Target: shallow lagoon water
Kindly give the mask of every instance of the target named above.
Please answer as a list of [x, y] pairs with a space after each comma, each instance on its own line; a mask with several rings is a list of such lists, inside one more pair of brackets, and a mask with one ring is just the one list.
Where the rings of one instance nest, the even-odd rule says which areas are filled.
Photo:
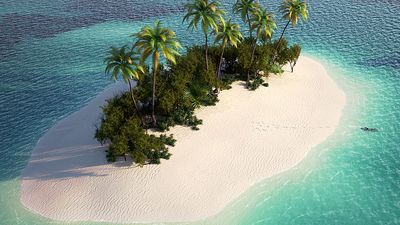
[[[310, 21], [288, 31], [289, 41], [301, 43], [305, 54], [317, 59], [326, 65], [330, 74], [347, 95], [347, 104], [339, 128], [328, 140], [315, 148], [304, 161], [290, 171], [262, 182], [244, 194], [219, 214], [197, 224], [400, 224], [400, 40], [400, 29], [399, 18], [400, 2], [391, 0], [362, 1], [358, 0], [310, 0]], [[112, 82], [104, 76], [102, 60], [109, 46], [127, 44], [131, 41], [130, 34], [159, 18], [167, 25], [176, 30], [182, 43], [187, 46], [202, 38], [201, 33], [189, 31], [181, 24], [182, 6], [186, 0], [148, 1], [93, 1], [87, 0], [57, 1], [17, 1], [0, 1], [0, 148], [0, 224], [65, 224], [38, 216], [24, 208], [19, 201], [19, 176], [26, 163], [35, 144], [46, 131], [59, 120], [77, 110]], [[358, 129], [363, 126], [377, 127], [381, 132], [365, 133]], [[266, 3], [271, 11], [276, 11], [279, 1], [275, 0]], [[83, 224], [91, 225], [104, 223], [83, 222], [66, 224]], [[223, 1], [227, 9], [235, 1]], [[282, 20], [279, 29], [283, 27]]]

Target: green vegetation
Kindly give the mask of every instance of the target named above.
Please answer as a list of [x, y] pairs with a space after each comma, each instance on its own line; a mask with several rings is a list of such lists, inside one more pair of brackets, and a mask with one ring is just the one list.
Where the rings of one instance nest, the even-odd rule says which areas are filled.
[[183, 21], [189, 21], [189, 27], [196, 29], [199, 23], [201, 24], [201, 28], [204, 34], [205, 38], [205, 55], [206, 69], [209, 70], [208, 51], [208, 37], [210, 29], [218, 32], [218, 23], [224, 21], [222, 16], [226, 13], [218, 7], [222, 5], [217, 1], [213, 1], [209, 2], [208, 0], [194, 0], [193, 3], [188, 3], [185, 7], [188, 13], [184, 16]]
[[217, 43], [221, 42], [222, 48], [222, 50], [218, 68], [218, 73], [217, 78], [220, 79], [221, 68], [223, 60], [224, 52], [226, 46], [228, 45], [232, 46], [236, 48], [238, 43], [240, 42], [243, 37], [239, 30], [239, 25], [237, 24], [232, 23], [230, 19], [228, 22], [221, 22], [219, 25], [219, 29], [215, 31], [215, 43]]
[[105, 71], [106, 74], [111, 74], [112, 79], [117, 80], [119, 75], [121, 76], [124, 82], [129, 84], [129, 91], [137, 113], [139, 114], [139, 109], [132, 90], [131, 80], [133, 79], [137, 81], [140, 79], [140, 74], [144, 73], [143, 67], [136, 62], [140, 59], [136, 55], [136, 53], [132, 51], [127, 51], [126, 46], [119, 48], [120, 49], [112, 47], [109, 52], [109, 56], [104, 61], [107, 65]]
[[[284, 0], [280, 6], [280, 10], [283, 15], [283, 19], [287, 20], [287, 22], [277, 43], [276, 51], [279, 50], [278, 49], [284, 34], [289, 24], [292, 23], [292, 27], [295, 27], [300, 19], [307, 20], [308, 20], [308, 15], [307, 4], [305, 0]], [[277, 55], [278, 53], [276, 52]]]
[[256, 30], [256, 37], [253, 44], [253, 48], [251, 56], [250, 66], [247, 75], [247, 83], [251, 82], [250, 81], [250, 70], [254, 61], [254, 56], [257, 46], [257, 41], [261, 38], [264, 44], [268, 39], [272, 38], [271, 37], [273, 32], [276, 27], [276, 23], [274, 19], [272, 14], [270, 13], [265, 9], [257, 9], [253, 15], [253, 17], [250, 22], [252, 30]]
[[292, 71], [293, 73], [294, 67], [296, 64], [301, 52], [301, 47], [299, 45], [295, 44], [287, 50], [287, 54], [288, 54], [287, 58], [288, 58], [291, 69], [291, 73]]
[[152, 56], [152, 75], [153, 79], [152, 86], [152, 101], [151, 105], [152, 109], [152, 113], [153, 125], [156, 125], [155, 108], [156, 82], [156, 76], [159, 64], [161, 53], [169, 62], [175, 63], [176, 61], [175, 57], [179, 55], [178, 51], [181, 47], [180, 43], [176, 40], [176, 34], [172, 30], [162, 27], [160, 21], [155, 21], [154, 27], [146, 26], [139, 32], [132, 35], [138, 39], [133, 45], [133, 49], [137, 49], [141, 54], [141, 60], [142, 64], [151, 54]]
[[[188, 47], [185, 54], [179, 54], [181, 46], [175, 33], [171, 30], [162, 26], [160, 21], [155, 22], [154, 26], [146, 26], [132, 36], [134, 40], [131, 48], [124, 46], [120, 48], [111, 48], [105, 60], [106, 66], [105, 72], [115, 80], [122, 78], [129, 86], [129, 91], [108, 101], [104, 107], [100, 125], [96, 131], [95, 137], [101, 144], [109, 144], [107, 155], [108, 161], [113, 162], [119, 157], [130, 156], [135, 164], [142, 166], [148, 164], [159, 164], [161, 159], [169, 159], [171, 155], [167, 146], [174, 146], [176, 141], [172, 135], [156, 135], [155, 131], [163, 132], [176, 125], [186, 126], [197, 131], [203, 120], [196, 118], [195, 111], [198, 107], [214, 105], [218, 102], [218, 94], [219, 90], [229, 89], [232, 82], [237, 81], [246, 81], [246, 87], [250, 90], [255, 90], [261, 86], [269, 87], [265, 80], [270, 73], [281, 74], [283, 65], [290, 64], [292, 71], [297, 62], [302, 48], [298, 45], [289, 46], [288, 42], [282, 37], [277, 41], [271, 40], [277, 25], [272, 14], [264, 9], [255, 0], [238, 0], [234, 6], [233, 11], [240, 14], [244, 22], [249, 28], [248, 37], [243, 37], [239, 25], [234, 23], [230, 20], [225, 21], [223, 17], [225, 13], [218, 1], [194, 0], [186, 6], [187, 13], [182, 21], [188, 22], [190, 27], [195, 29], [200, 25], [205, 37], [205, 45]], [[299, 0], [285, 0], [282, 5], [296, 4]], [[216, 45], [208, 46], [208, 39], [212, 34]], [[151, 66], [144, 64], [151, 55]], [[131, 84], [131, 80], [135, 80], [137, 84], [134, 89]], [[297, 19], [290, 18], [293, 25], [297, 23]], [[161, 56], [165, 58], [165, 64], [160, 63]], [[304, 16], [304, 12], [300, 10], [297, 14]], [[301, 7], [305, 8], [304, 2], [300, 2]], [[153, 129], [150, 135], [148, 129]]]
[[170, 155], [171, 155], [166, 147], [166, 144], [173, 144], [173, 141], [162, 137], [157, 137], [154, 135], [148, 135], [143, 128], [142, 124], [137, 114], [133, 113], [131, 109], [133, 106], [128, 93], [126, 93], [121, 96], [117, 96], [110, 100], [103, 109], [103, 116], [101, 126], [96, 130], [95, 138], [101, 143], [110, 143], [107, 153], [107, 157], [108, 161], [112, 162], [116, 161], [116, 157], [130, 155], [134, 161], [136, 163], [140, 165], [151, 164], [156, 164], [160, 163], [160, 159], [169, 159]]
[[249, 37], [251, 41], [253, 39], [252, 34], [253, 32], [251, 20], [250, 18], [259, 10], [261, 6], [260, 5], [256, 0], [239, 0], [234, 4], [233, 8], [233, 12], [236, 13], [240, 13], [242, 19], [244, 23], [247, 23], [249, 28], [248, 33], [249, 31]]

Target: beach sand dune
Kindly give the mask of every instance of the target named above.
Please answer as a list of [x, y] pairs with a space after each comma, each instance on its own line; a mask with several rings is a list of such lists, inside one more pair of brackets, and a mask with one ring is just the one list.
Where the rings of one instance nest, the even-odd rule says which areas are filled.
[[105, 158], [105, 148], [93, 139], [95, 126], [99, 121], [101, 111], [99, 107], [104, 103], [104, 99], [109, 98], [123, 89], [124, 85], [116, 84], [106, 90], [79, 111], [59, 122], [42, 137], [33, 151], [31, 158], [22, 175], [21, 201], [24, 206], [41, 215], [52, 219], [66, 221], [105, 221], [125, 223], [132, 222], [179, 222], [200, 220], [218, 213], [229, 203], [257, 182], [287, 170], [298, 164], [312, 148], [322, 142], [333, 133], [339, 122], [346, 99], [344, 94], [329, 76], [322, 65], [308, 57], [301, 57], [295, 69], [295, 73], [286, 73], [280, 77], [274, 76], [269, 79], [270, 87], [261, 87], [255, 91], [247, 91], [240, 82], [233, 84], [231, 90], [220, 92], [220, 102], [215, 106], [198, 109], [197, 116], [204, 121], [197, 132], [184, 127], [173, 127], [170, 132], [177, 138], [177, 145], [171, 149], [172, 157], [160, 165], [151, 165], [141, 168], [132, 166], [124, 161], [109, 165]]

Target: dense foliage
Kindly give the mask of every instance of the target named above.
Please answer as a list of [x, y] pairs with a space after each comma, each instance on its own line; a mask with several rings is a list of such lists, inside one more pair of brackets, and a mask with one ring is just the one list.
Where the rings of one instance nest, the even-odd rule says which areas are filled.
[[[141, 165], [150, 164], [159, 164], [161, 159], [167, 159], [171, 156], [167, 146], [174, 146], [176, 140], [172, 136], [148, 134], [149, 128], [159, 131], [166, 131], [172, 126], [178, 125], [187, 126], [196, 131], [203, 122], [195, 116], [195, 110], [202, 106], [215, 105], [218, 101], [218, 94], [220, 90], [229, 89], [232, 82], [240, 80], [245, 81], [249, 90], [254, 90], [261, 86], [269, 87], [265, 80], [270, 73], [279, 74], [283, 72], [282, 66], [290, 64], [292, 72], [302, 49], [297, 45], [289, 46], [288, 42], [282, 37], [276, 42], [271, 39], [276, 25], [273, 15], [252, 0], [238, 0], [234, 7], [234, 11], [241, 14], [242, 18], [249, 28], [248, 37], [244, 38], [238, 25], [223, 19], [224, 12], [217, 1], [210, 2], [206, 0], [195, 0], [186, 6], [187, 14], [184, 19], [192, 29], [200, 25], [205, 37], [205, 45], [188, 47], [184, 56], [178, 52], [180, 45], [173, 31], [162, 26], [158, 20], [153, 27], [147, 26], [132, 36], [136, 38], [132, 48], [132, 52], [126, 52], [127, 47], [117, 48], [112, 48], [106, 60], [107, 65], [106, 72], [111, 74], [113, 78], [121, 77], [130, 85], [131, 78], [137, 81], [136, 87], [127, 92], [108, 101], [104, 107], [100, 125], [96, 131], [95, 137], [102, 144], [108, 143], [107, 158], [110, 162], [116, 161], [118, 157], [130, 156], [134, 163]], [[211, 35], [215, 35], [215, 44], [209, 47], [207, 39]], [[143, 65], [148, 56], [152, 56], [152, 66]], [[283, 5], [292, 2], [299, 5], [304, 3], [298, 0], [285, 0]], [[166, 58], [166, 64], [160, 64], [160, 57]], [[295, 24], [295, 18], [290, 18], [291, 23]], [[303, 11], [298, 14], [302, 16], [307, 11]]]
[[149, 164], [156, 164], [160, 163], [160, 159], [169, 159], [170, 155], [166, 146], [166, 145], [174, 145], [174, 140], [170, 137], [157, 137], [154, 135], [148, 135], [143, 128], [141, 121], [137, 114], [131, 109], [134, 107], [128, 92], [120, 96], [117, 96], [107, 101], [109, 102], [103, 108], [103, 115], [100, 127], [96, 131], [95, 138], [102, 143], [110, 143], [107, 153], [107, 157], [108, 161], [112, 162], [116, 161], [116, 157], [130, 155], [134, 161], [136, 163], [140, 165]]

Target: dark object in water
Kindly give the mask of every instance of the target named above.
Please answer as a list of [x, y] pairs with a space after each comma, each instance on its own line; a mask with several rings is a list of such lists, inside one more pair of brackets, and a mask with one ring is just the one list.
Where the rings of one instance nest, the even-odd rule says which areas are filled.
[[373, 128], [363, 127], [360, 129], [364, 131], [376, 132], [379, 130], [377, 128]]

